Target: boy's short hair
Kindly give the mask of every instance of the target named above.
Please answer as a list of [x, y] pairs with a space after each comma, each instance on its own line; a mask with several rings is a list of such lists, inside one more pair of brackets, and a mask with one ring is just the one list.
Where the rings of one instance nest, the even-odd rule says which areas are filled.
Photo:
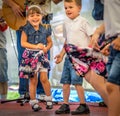
[[82, 5], [81, 0], [64, 0], [64, 2], [73, 2], [73, 1], [77, 4], [75, 5], [81, 6]]

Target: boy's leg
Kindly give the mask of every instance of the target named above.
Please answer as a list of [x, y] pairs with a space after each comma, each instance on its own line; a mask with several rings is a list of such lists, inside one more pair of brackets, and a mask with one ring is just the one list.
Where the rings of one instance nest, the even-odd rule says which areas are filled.
[[69, 100], [70, 90], [70, 86], [71, 82], [70, 75], [69, 64], [70, 66], [69, 60], [70, 59], [66, 58], [65, 59], [63, 70], [62, 75], [60, 82], [62, 85], [63, 83], [63, 97], [64, 103], [60, 106], [58, 110], [55, 111], [56, 114], [65, 114], [70, 113]]

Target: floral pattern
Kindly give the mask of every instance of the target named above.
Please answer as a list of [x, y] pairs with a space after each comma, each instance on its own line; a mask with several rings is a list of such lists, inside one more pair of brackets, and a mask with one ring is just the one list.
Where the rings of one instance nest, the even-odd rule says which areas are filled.
[[68, 57], [72, 64], [74, 69], [75, 69], [76, 73], [81, 76], [84, 77], [85, 75], [90, 69], [95, 71], [96, 73], [105, 77], [107, 76], [106, 67], [106, 60], [105, 56], [104, 56], [99, 52], [96, 51], [89, 47], [85, 48], [81, 48], [76, 46], [72, 44], [65, 44], [65, 46], [64, 47]]
[[33, 77], [35, 72], [38, 72], [40, 68], [48, 68], [46, 69], [50, 70], [50, 66], [49, 61], [47, 57], [47, 54], [43, 54], [45, 53], [41, 50], [39, 51], [34, 51], [26, 49], [25, 49], [24, 53], [23, 51], [22, 59], [19, 70], [19, 74], [20, 78], [26, 78]]

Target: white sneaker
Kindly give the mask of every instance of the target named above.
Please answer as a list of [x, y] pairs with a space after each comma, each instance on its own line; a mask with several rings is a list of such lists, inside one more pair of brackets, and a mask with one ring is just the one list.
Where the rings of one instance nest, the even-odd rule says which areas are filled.
[[42, 94], [38, 95], [37, 93], [37, 99], [40, 101], [45, 101], [45, 94]]

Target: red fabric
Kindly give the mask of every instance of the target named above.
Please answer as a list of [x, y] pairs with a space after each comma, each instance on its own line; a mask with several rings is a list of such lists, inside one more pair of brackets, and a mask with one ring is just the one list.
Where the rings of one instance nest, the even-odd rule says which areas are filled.
[[4, 26], [0, 25], [0, 31], [4, 32], [8, 27], [7, 23], [6, 25], [5, 23]]

